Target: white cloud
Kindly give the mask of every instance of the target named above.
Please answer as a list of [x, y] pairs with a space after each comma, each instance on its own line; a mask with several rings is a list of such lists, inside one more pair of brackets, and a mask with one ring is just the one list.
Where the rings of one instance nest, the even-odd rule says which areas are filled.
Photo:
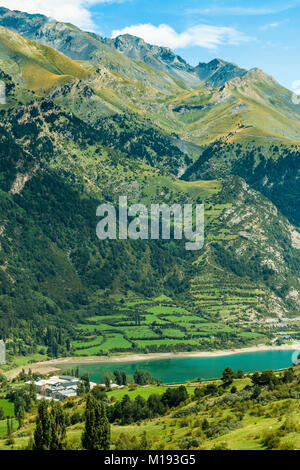
[[90, 30], [95, 28], [89, 8], [93, 5], [104, 3], [111, 3], [115, 0], [47, 0], [49, 1], [41, 0], [0, 0], [0, 6], [5, 7], [11, 10], [18, 10], [33, 14], [40, 13], [60, 21], [72, 23], [81, 28]]
[[297, 105], [299, 105], [300, 103], [300, 80], [295, 80], [292, 84], [291, 88], [293, 92], [292, 97], [292, 102]]
[[273, 22], [275, 23], [266, 24], [266, 25], [261, 28], [265, 30], [270, 29], [277, 28], [280, 24], [279, 22]]
[[248, 37], [234, 28], [228, 27], [212, 26], [201, 24], [192, 27], [181, 33], [177, 33], [172, 27], [166, 24], [155, 26], [149, 23], [129, 26], [119, 30], [115, 30], [111, 33], [113, 38], [123, 34], [130, 34], [141, 38], [150, 44], [168, 47], [172, 49], [183, 48], [191, 46], [198, 46], [209, 49], [217, 49], [217, 47], [223, 44], [234, 44], [234, 45], [251, 40], [252, 39]]
[[265, 30], [271, 30], [279, 27], [283, 24], [287, 22], [289, 20], [285, 20], [283, 21], [268, 23], [261, 27], [261, 30], [267, 31]]
[[300, 95], [300, 80], [295, 80], [292, 84], [291, 89], [298, 95]]

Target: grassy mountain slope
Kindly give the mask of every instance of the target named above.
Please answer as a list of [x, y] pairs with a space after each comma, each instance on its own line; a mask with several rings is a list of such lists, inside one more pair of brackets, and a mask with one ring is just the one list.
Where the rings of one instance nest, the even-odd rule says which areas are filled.
[[[261, 374], [249, 374], [233, 379], [231, 383], [224, 383], [219, 380], [189, 383], [183, 387], [150, 385], [140, 387], [126, 386], [120, 390], [101, 390], [97, 388], [91, 393], [99, 400], [103, 402], [111, 422], [111, 450], [131, 451], [136, 450], [194, 450], [295, 450], [300, 448], [299, 377], [299, 366], [279, 373], [267, 371]], [[4, 395], [7, 390], [9, 399], [4, 397], [0, 403], [5, 410], [12, 418], [13, 433], [10, 439], [6, 439], [6, 420], [0, 421], [1, 449], [23, 450], [32, 448], [30, 437], [34, 432], [37, 413], [37, 405], [28, 399], [25, 416], [20, 428], [15, 418], [12, 399], [16, 401], [15, 384], [3, 382], [1, 393]], [[82, 450], [81, 436], [84, 428], [85, 396], [69, 398], [63, 409], [67, 418], [67, 434], [64, 447], [69, 450]], [[21, 373], [18, 379], [18, 390], [28, 394], [24, 383], [28, 376]]]
[[96, 66], [101, 65], [118, 74], [120, 74], [127, 79], [144, 82], [159, 91], [164, 91], [172, 89], [186, 88], [186, 85], [168, 73], [163, 73], [142, 62], [135, 61], [128, 58], [113, 47], [109, 46], [100, 36], [93, 33], [84, 32], [72, 25], [65, 23], [56, 22], [42, 15], [31, 15], [21, 12], [12, 12], [4, 8], [0, 8], [0, 24], [5, 27], [41, 44], [49, 46], [61, 52], [74, 60], [89, 62]]
[[24, 84], [25, 88], [40, 92], [51, 88], [56, 85], [62, 85], [74, 77], [82, 79], [86, 78], [89, 74], [80, 65], [50, 47], [40, 45], [6, 29], [0, 26], [0, 45], [1, 67], [6, 73], [14, 73], [15, 78], [18, 77], [18, 81]]
[[253, 69], [240, 78], [231, 79], [222, 87], [215, 89], [206, 87], [176, 95], [176, 97], [167, 97], [154, 115], [163, 124], [180, 133], [184, 140], [191, 141], [199, 145], [206, 145], [222, 138], [229, 142], [238, 142], [244, 145], [254, 139], [258, 145], [265, 144], [269, 142], [281, 142], [289, 145], [299, 141], [299, 106], [293, 104], [291, 92], [283, 88], [274, 80], [259, 70]]
[[[121, 36], [113, 40], [102, 38], [94, 34], [84, 32], [69, 24], [57, 22], [41, 15], [31, 15], [0, 8], [0, 24], [29, 38], [58, 50], [75, 60], [88, 61], [97, 66], [106, 67], [115, 77], [120, 76], [130, 85], [130, 80], [134, 80], [137, 94], [144, 81], [157, 92], [149, 101], [149, 110], [152, 102], [167, 118], [169, 111], [173, 111], [170, 117], [191, 140], [199, 142], [204, 140], [200, 135], [209, 134], [212, 140], [216, 134], [227, 135], [234, 130], [237, 139], [253, 134], [257, 137], [276, 137], [280, 139], [299, 140], [299, 129], [298, 125], [299, 107], [291, 102], [291, 93], [282, 87], [273, 79], [256, 68], [248, 72], [230, 63], [216, 59], [207, 64], [201, 63], [194, 69], [181, 58], [168, 49], [149, 45], [141, 39], [128, 35]], [[188, 83], [195, 74], [199, 77], [199, 81], [195, 80], [193, 84]], [[171, 108], [173, 97], [178, 109]], [[185, 90], [195, 88], [194, 94]], [[175, 79], [172, 75], [183, 72]], [[180, 95], [180, 90], [188, 94]], [[224, 120], [222, 130], [220, 120]], [[200, 129], [202, 134], [196, 134]], [[184, 115], [179, 117], [176, 113]]]
[[188, 168], [183, 178], [187, 180], [202, 178], [213, 178], [223, 177], [230, 174], [236, 174], [242, 177], [255, 188], [271, 199], [293, 224], [299, 225], [299, 173], [300, 169], [299, 148], [299, 106], [292, 104], [291, 94], [272, 79], [259, 70], [252, 70], [242, 78], [234, 79], [227, 84], [223, 91], [231, 101], [233, 96], [241, 103], [233, 102], [232, 106], [238, 109], [238, 113], [234, 119], [238, 121], [235, 127], [225, 136], [220, 136], [217, 140], [207, 147], [197, 161]]

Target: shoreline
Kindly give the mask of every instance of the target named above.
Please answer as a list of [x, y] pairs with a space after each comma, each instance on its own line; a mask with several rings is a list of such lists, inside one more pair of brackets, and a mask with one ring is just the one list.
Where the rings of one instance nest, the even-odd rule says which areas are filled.
[[5, 374], [10, 378], [15, 378], [23, 368], [27, 373], [30, 368], [32, 372], [44, 374], [53, 373], [61, 370], [58, 365], [65, 364], [83, 364], [135, 362], [150, 360], [154, 360], [178, 358], [192, 358], [230, 356], [239, 354], [260, 352], [269, 351], [282, 351], [280, 350], [293, 351], [300, 350], [300, 342], [289, 345], [273, 346], [261, 345], [230, 350], [208, 351], [182, 352], [174, 353], [175, 352], [140, 354], [135, 354], [123, 356], [114, 356], [108, 357], [104, 356], [86, 357], [69, 357], [57, 359], [53, 359], [41, 362], [34, 363], [16, 368], [9, 371]]

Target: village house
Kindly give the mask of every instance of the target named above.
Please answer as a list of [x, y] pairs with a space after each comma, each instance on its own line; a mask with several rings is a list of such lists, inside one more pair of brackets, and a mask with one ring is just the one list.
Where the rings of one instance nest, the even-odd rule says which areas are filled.
[[5, 364], [6, 362], [6, 348], [5, 344], [3, 340], [0, 340], [0, 364]]
[[[68, 398], [77, 396], [77, 390], [79, 379], [71, 376], [66, 376], [54, 376], [47, 379], [38, 379], [34, 382], [35, 388], [36, 386], [37, 398], [39, 400], [43, 399], [50, 400], [63, 401]], [[98, 384], [90, 382], [90, 386], [91, 390]], [[28, 384], [32, 383], [29, 380]]]

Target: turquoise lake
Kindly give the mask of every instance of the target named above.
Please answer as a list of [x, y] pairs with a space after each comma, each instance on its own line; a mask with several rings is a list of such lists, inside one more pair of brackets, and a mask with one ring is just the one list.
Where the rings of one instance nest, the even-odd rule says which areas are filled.
[[148, 370], [154, 378], [159, 379], [165, 384], [180, 383], [197, 378], [209, 379], [218, 378], [221, 376], [224, 369], [229, 366], [235, 371], [242, 370], [245, 372], [252, 372], [270, 369], [276, 370], [292, 366], [292, 357], [293, 351], [282, 351], [268, 351], [256, 352], [214, 357], [200, 357], [202, 358], [188, 357], [147, 360], [132, 362], [109, 363], [69, 364], [59, 366], [61, 370], [73, 369], [78, 366], [80, 374], [88, 373], [93, 382], [101, 383], [101, 378], [104, 372], [117, 370], [121, 370], [133, 375], [137, 369], [141, 369]]

